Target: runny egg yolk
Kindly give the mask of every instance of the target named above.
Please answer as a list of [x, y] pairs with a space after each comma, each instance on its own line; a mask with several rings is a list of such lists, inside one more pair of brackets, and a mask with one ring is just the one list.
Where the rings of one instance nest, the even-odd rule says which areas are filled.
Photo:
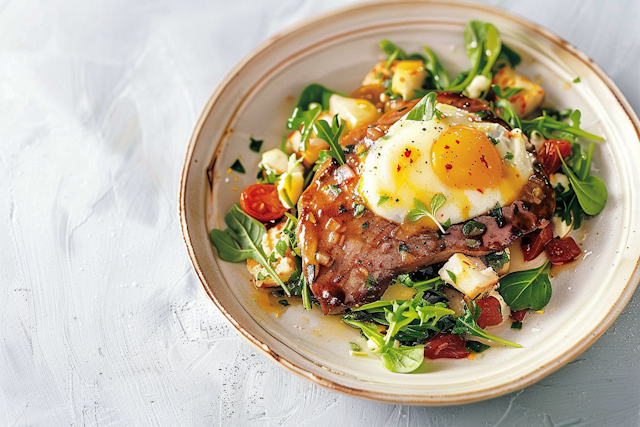
[[464, 124], [454, 126], [443, 132], [433, 145], [431, 153], [433, 169], [442, 182], [459, 189], [466, 190], [482, 190], [498, 187], [503, 178], [503, 163], [500, 153], [489, 139], [485, 133], [476, 128]]

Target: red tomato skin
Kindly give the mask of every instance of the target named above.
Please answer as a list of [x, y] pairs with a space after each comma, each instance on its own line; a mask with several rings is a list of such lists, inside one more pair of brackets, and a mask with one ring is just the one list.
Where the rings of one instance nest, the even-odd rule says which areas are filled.
[[551, 265], [561, 265], [574, 260], [583, 253], [572, 237], [566, 237], [564, 238], [556, 238], [547, 243], [546, 247]]
[[266, 222], [281, 218], [287, 210], [280, 201], [278, 196], [277, 187], [272, 184], [261, 184], [257, 183], [249, 186], [242, 191], [240, 198], [240, 206], [245, 213], [259, 221]]
[[560, 155], [565, 158], [571, 155], [571, 145], [569, 141], [565, 140], [547, 140], [542, 146], [539, 152], [539, 160], [548, 175], [553, 174], [561, 168], [561, 161], [558, 155], [558, 150], [560, 151]]
[[466, 342], [460, 335], [438, 333], [426, 343], [424, 352], [425, 356], [430, 359], [447, 358], [459, 359], [468, 357], [471, 353], [466, 350]]
[[501, 312], [501, 308], [499, 300], [492, 296], [490, 296], [485, 298], [479, 299], [475, 301], [478, 306], [481, 310], [480, 316], [478, 317], [477, 322], [478, 326], [483, 329], [489, 326], [493, 326], [497, 325], [501, 323], [503, 319]]
[[534, 259], [545, 250], [546, 244], [553, 239], [553, 232], [551, 224], [550, 222], [546, 227], [542, 229], [539, 233], [534, 235], [530, 234], [524, 237], [521, 241], [521, 245], [523, 252], [523, 257], [525, 261], [530, 261]]
[[511, 315], [510, 316], [514, 321], [521, 322], [523, 321], [526, 315], [529, 311], [529, 307], [524, 309], [516, 311], [511, 311]]

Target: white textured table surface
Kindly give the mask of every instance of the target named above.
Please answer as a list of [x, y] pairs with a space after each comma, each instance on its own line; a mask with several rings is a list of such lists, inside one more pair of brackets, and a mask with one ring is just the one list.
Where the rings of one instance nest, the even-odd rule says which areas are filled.
[[[448, 407], [411, 407], [370, 402], [325, 390], [280, 368], [236, 335], [205, 294], [191, 268], [181, 236], [177, 212], [178, 182], [188, 135], [203, 104], [223, 75], [244, 55], [272, 34], [306, 18], [356, 1], [241, 1], [5, 0], [0, 2], [0, 296], [4, 306], [0, 313], [0, 425], [237, 425], [498, 426], [640, 425], [640, 318], [637, 293], [610, 330], [578, 359], [533, 386], [504, 397], [471, 405]], [[544, 25], [587, 53], [612, 77], [638, 112], [640, 108], [640, 1], [487, 1]]]

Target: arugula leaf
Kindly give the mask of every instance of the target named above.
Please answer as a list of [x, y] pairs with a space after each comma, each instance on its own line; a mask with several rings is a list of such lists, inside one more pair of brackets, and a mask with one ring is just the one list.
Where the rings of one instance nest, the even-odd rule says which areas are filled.
[[304, 151], [306, 148], [306, 144], [311, 134], [314, 124], [321, 113], [323, 108], [321, 104], [312, 103], [307, 111], [300, 107], [296, 107], [287, 122], [287, 129], [297, 130], [300, 129], [301, 134], [300, 151]]
[[430, 92], [420, 100], [412, 109], [407, 116], [405, 120], [422, 121], [427, 121], [432, 119], [436, 113], [435, 103], [436, 101], [436, 92]]
[[447, 232], [436, 218], [436, 212], [443, 206], [446, 201], [445, 195], [441, 194], [437, 194], [432, 197], [430, 204], [430, 210], [426, 208], [423, 202], [417, 199], [414, 199], [414, 204], [415, 208], [410, 211], [407, 217], [408, 221], [413, 222], [417, 221], [421, 218], [426, 216], [433, 220], [443, 234]]
[[444, 90], [450, 83], [450, 79], [449, 74], [435, 54], [431, 49], [426, 46], [422, 46], [427, 55], [424, 62], [425, 69], [430, 73], [433, 80], [434, 85], [437, 90]]
[[522, 126], [520, 119], [509, 100], [510, 97], [519, 92], [522, 88], [505, 88], [504, 92], [498, 85], [492, 85], [491, 87], [496, 96], [497, 100], [495, 104], [495, 109], [501, 109], [502, 113], [500, 117], [511, 125], [512, 128], [521, 128]]
[[501, 51], [498, 60], [502, 60], [508, 63], [511, 67], [515, 67], [517, 65], [521, 62], [521, 56], [517, 52], [507, 45], [503, 43]]
[[409, 288], [413, 288], [420, 292], [432, 289], [436, 289], [444, 283], [440, 277], [437, 277], [430, 279], [422, 281], [414, 281], [410, 278], [409, 274], [401, 274], [393, 281], [402, 285]]
[[546, 139], [566, 139], [571, 142], [575, 142], [575, 137], [581, 137], [595, 141], [605, 141], [602, 137], [592, 134], [581, 129], [580, 124], [581, 114], [579, 110], [573, 110], [569, 115], [572, 124], [560, 121], [561, 115], [557, 119], [548, 114], [547, 110], [543, 110], [543, 115], [531, 120], [522, 120], [522, 129], [529, 138], [533, 131], [537, 131], [543, 135]]
[[552, 294], [552, 288], [549, 278], [550, 264], [547, 260], [545, 264], [538, 268], [510, 273], [500, 279], [500, 286], [497, 290], [510, 308], [514, 311], [530, 308], [534, 310], [539, 310], [545, 307], [548, 303]]
[[500, 343], [510, 347], [521, 348], [521, 345], [489, 334], [477, 325], [477, 320], [480, 316], [481, 310], [473, 299], [469, 301], [471, 307], [465, 306], [463, 315], [459, 316], [456, 320], [456, 324], [451, 333], [457, 334], [466, 333]]
[[390, 371], [398, 373], [409, 373], [415, 371], [423, 363], [424, 357], [424, 346], [420, 344], [412, 347], [407, 347], [403, 346], [397, 348], [391, 347], [381, 354], [382, 365]]
[[322, 120], [316, 121], [313, 126], [314, 130], [319, 138], [321, 138], [327, 142], [330, 147], [329, 154], [338, 161], [341, 166], [345, 163], [345, 155], [343, 150], [339, 143], [339, 138], [344, 128], [344, 124], [340, 123], [337, 115], [335, 115], [331, 127], [326, 121]]
[[319, 84], [314, 84], [309, 85], [303, 89], [297, 104], [296, 107], [303, 109], [308, 109], [310, 104], [315, 103], [320, 104], [323, 110], [329, 110], [329, 99], [331, 95], [336, 94], [347, 97], [347, 95], [343, 93], [329, 89]]
[[288, 296], [292, 296], [289, 288], [280, 278], [271, 265], [261, 243], [263, 237], [266, 233], [266, 228], [259, 222], [242, 211], [239, 204], [235, 204], [225, 216], [225, 221], [229, 229], [224, 231], [216, 229], [211, 230], [210, 234], [210, 238], [213, 244], [217, 249], [221, 259], [231, 262], [239, 262], [250, 258], [261, 264], [274, 281], [284, 289]]
[[581, 165], [581, 177], [577, 176], [570, 167], [569, 168], [560, 154], [559, 156], [562, 162], [562, 170], [568, 178], [572, 188], [583, 211], [588, 215], [596, 215], [604, 209], [608, 196], [607, 188], [601, 179], [588, 173], [595, 144], [592, 143], [589, 154], [586, 161]]

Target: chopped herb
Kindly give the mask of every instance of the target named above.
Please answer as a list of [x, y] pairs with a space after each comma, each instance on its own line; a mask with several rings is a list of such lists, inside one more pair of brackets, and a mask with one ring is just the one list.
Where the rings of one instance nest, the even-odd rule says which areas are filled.
[[486, 226], [482, 223], [475, 221], [469, 221], [463, 225], [462, 231], [464, 235], [470, 237], [474, 237], [483, 235], [486, 231]]
[[511, 323], [511, 329], [519, 330], [522, 329], [523, 324], [521, 323], [523, 322], [515, 321]]
[[514, 156], [511, 152], [507, 152], [504, 157], [505, 159], [505, 160], [509, 161], [513, 160]]
[[496, 272], [500, 270], [504, 265], [510, 261], [510, 256], [506, 249], [505, 251], [491, 253], [485, 256], [488, 266], [492, 268]]
[[266, 276], [260, 272], [259, 272], [257, 276], [257, 279], [262, 281], [266, 279]]
[[415, 208], [410, 211], [407, 217], [409, 222], [413, 222], [417, 221], [421, 218], [426, 216], [434, 221], [442, 233], [445, 235], [446, 231], [437, 219], [436, 216], [436, 212], [443, 206], [446, 201], [445, 195], [441, 194], [437, 194], [432, 197], [430, 204], [430, 209], [427, 209], [423, 202], [417, 199], [414, 199], [414, 204]]
[[279, 300], [278, 302], [281, 306], [286, 307], [290, 305], [291, 304], [287, 301], [289, 300], [284, 299], [283, 300]]
[[329, 189], [333, 194], [333, 195], [337, 197], [342, 191], [340, 187], [337, 185], [328, 185]]
[[501, 142], [490, 135], [487, 134], [487, 138], [491, 141], [493, 145], [497, 145]]
[[362, 222], [361, 228], [364, 230], [368, 229], [369, 225], [368, 222], [364, 222], [363, 224]]
[[371, 289], [375, 288], [377, 286], [377, 282], [374, 277], [373, 277], [370, 273], [367, 278], [366, 283], [365, 285], [368, 290]]
[[287, 249], [289, 247], [286, 241], [284, 240], [278, 240], [275, 246], [275, 248], [278, 253], [281, 257], [284, 257]]
[[244, 166], [242, 164], [238, 158], [231, 166], [230, 168], [235, 171], [242, 174], [246, 173]]
[[468, 238], [464, 240], [466, 244], [469, 248], [473, 249], [477, 248], [481, 246], [482, 241], [478, 239]]
[[264, 141], [262, 140], [257, 140], [252, 137], [250, 137], [250, 147], [249, 147], [251, 151], [258, 152], [258, 154], [261, 150], [262, 145]]
[[581, 81], [580, 77], [576, 77], [573, 81], [573, 83], [580, 83]]
[[351, 144], [344, 147], [343, 148], [344, 153], [347, 154], [353, 153], [355, 150], [355, 145], [353, 144]]
[[351, 342], [349, 343], [351, 351], [355, 352], [359, 352], [361, 351], [361, 347], [357, 343]]
[[410, 252], [410, 251], [408, 247], [405, 243], [400, 243], [399, 246], [399, 251], [402, 252]]
[[380, 206], [386, 202], [390, 197], [388, 196], [381, 196], [377, 204], [377, 206]]
[[362, 216], [363, 215], [366, 208], [364, 204], [356, 204], [354, 207], [354, 217], [358, 218]]
[[451, 279], [454, 284], [457, 284], [457, 278], [455, 274], [451, 271], [450, 270], [446, 270], [447, 273]]
[[278, 289], [271, 292], [272, 296], [276, 298], [281, 298], [285, 296], [285, 294], [283, 290], [282, 289]]
[[490, 348], [490, 346], [481, 342], [472, 340], [467, 340], [466, 343], [466, 349], [469, 351], [477, 353], [481, 353]]

